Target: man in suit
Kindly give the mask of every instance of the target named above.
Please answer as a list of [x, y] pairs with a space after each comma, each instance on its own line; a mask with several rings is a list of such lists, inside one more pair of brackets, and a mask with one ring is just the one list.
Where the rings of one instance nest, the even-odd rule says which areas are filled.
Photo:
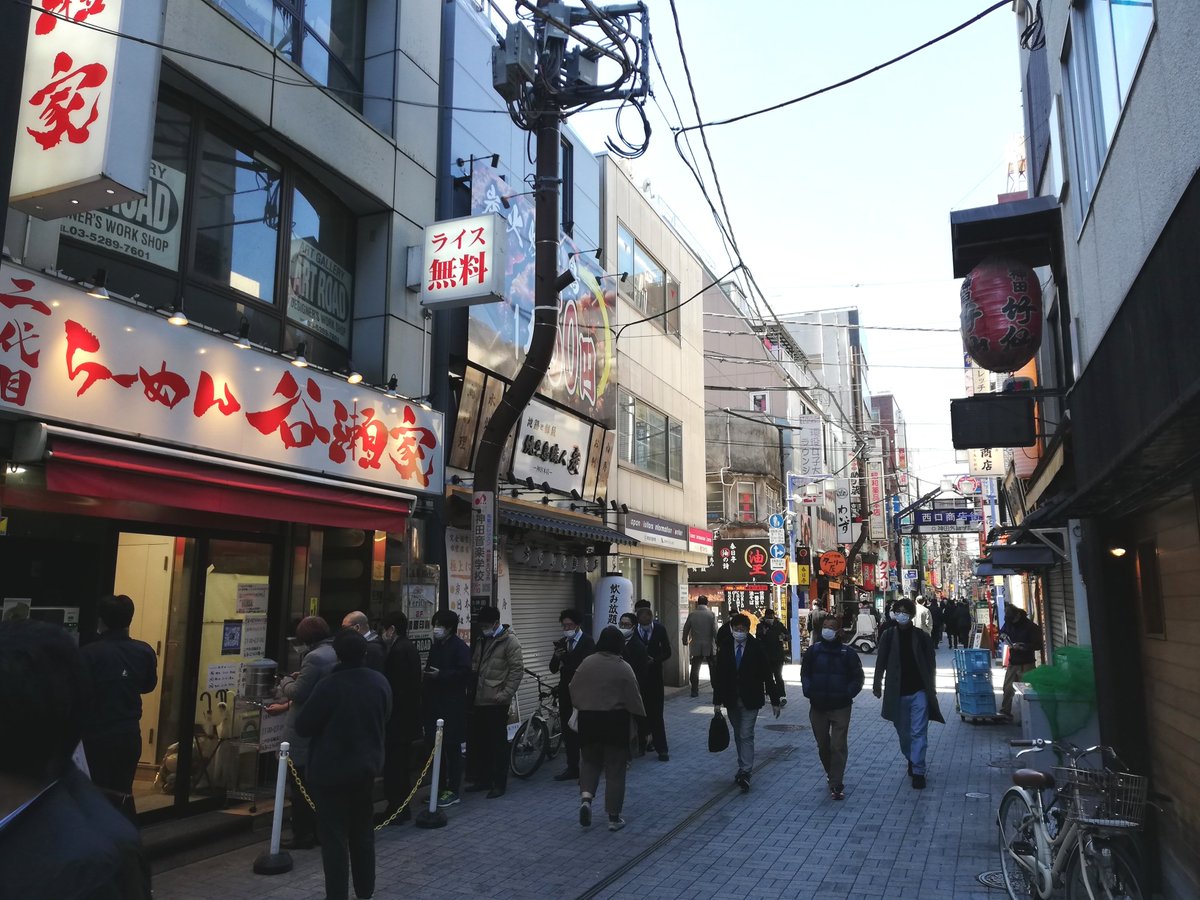
[[691, 697], [699, 697], [699, 670], [702, 663], [708, 664], [710, 683], [712, 679], [712, 668], [715, 645], [716, 622], [715, 615], [709, 607], [707, 596], [700, 596], [696, 602], [696, 606], [686, 619], [682, 633], [682, 643], [690, 647], [690, 673]]
[[786, 626], [776, 617], [774, 609], [768, 605], [763, 614], [763, 618], [759, 623], [755, 636], [762, 645], [767, 655], [772, 675], [777, 687], [781, 706], [786, 705], [786, 686], [781, 672], [787, 658], [785, 645], [788, 635]]
[[646, 715], [645, 720], [639, 720], [639, 740], [642, 746], [646, 746], [645, 738], [648, 731], [653, 743], [653, 748], [661, 762], [669, 761], [668, 747], [663, 713], [665, 697], [663, 663], [671, 658], [671, 647], [665, 627], [655, 619], [649, 601], [639, 600], [635, 605], [638, 624], [636, 633], [646, 646], [648, 661], [645, 677], [640, 684]]
[[366, 614], [361, 611], [353, 611], [345, 616], [342, 623], [342, 628], [352, 628], [364, 637], [368, 643], [364, 665], [382, 674], [388, 649], [381, 636], [372, 630]]
[[[569, 721], [573, 710], [569, 686], [580, 663], [595, 651], [595, 643], [591, 636], [582, 632], [580, 625], [582, 619], [579, 613], [574, 609], [561, 611], [560, 622], [563, 634], [562, 638], [554, 643], [554, 652], [549, 665], [550, 673], [559, 673], [558, 696], [560, 715], [564, 724]], [[578, 781], [580, 749], [578, 732], [564, 726], [563, 735], [567, 764], [565, 770], [554, 777], [558, 781]]]
[[744, 793], [749, 790], [754, 758], [754, 731], [758, 712], [765, 704], [765, 696], [769, 696], [774, 716], [778, 718], [781, 711], [779, 689], [762, 643], [749, 635], [750, 621], [748, 616], [738, 612], [729, 621], [731, 640], [720, 642], [717, 651], [713, 686], [715, 711], [719, 712], [722, 705], [726, 707], [735, 738], [738, 766], [735, 781]]
[[[396, 612], [383, 617], [383, 638], [388, 647], [383, 673], [392, 691], [392, 709], [387, 723], [384, 774], [384, 788], [386, 807], [383, 821], [390, 819], [408, 797], [412, 787], [409, 767], [412, 745], [421, 732], [421, 693], [422, 667], [419, 653], [415, 646], [407, 637], [407, 617], [402, 613]], [[411, 805], [391, 822], [397, 824], [409, 821], [412, 817]]]

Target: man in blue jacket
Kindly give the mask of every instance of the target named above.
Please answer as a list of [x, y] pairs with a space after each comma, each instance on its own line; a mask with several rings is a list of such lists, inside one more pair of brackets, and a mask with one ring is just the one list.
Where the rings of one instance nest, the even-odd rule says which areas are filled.
[[810, 721], [818, 746], [819, 756], [826, 773], [831, 800], [844, 799], [844, 776], [848, 754], [848, 734], [853, 698], [859, 694], [864, 684], [864, 672], [857, 652], [842, 643], [839, 617], [829, 615], [823, 618], [819, 634], [802, 657], [801, 673], [803, 694], [810, 700]]

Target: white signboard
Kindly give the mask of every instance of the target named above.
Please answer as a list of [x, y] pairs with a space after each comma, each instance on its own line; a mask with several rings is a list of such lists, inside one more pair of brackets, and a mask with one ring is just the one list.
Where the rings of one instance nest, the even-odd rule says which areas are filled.
[[62, 220], [61, 233], [66, 236], [171, 270], [177, 271], [182, 229], [182, 210], [186, 180], [186, 174], [153, 160], [150, 167], [150, 178], [146, 196], [104, 209], [99, 209], [81, 213]]
[[835, 517], [837, 532], [837, 543], [842, 544], [850, 544], [854, 542], [851, 496], [851, 481], [846, 478], [837, 478], [835, 489]]
[[236, 590], [236, 613], [242, 615], [253, 613], [266, 613], [268, 609], [269, 584], [265, 582], [259, 583], [238, 582]]
[[6, 264], [0, 267], [0, 302], [20, 339], [0, 342], [0, 411], [39, 417], [210, 451], [286, 469], [297, 469], [390, 488], [441, 494], [443, 415], [411, 402], [388, 398], [378, 392], [313, 370], [298, 369], [281, 358], [254, 350], [238, 350], [231, 341], [196, 329], [169, 325], [162, 317], [114, 301], [100, 302], [74, 287]]
[[284, 734], [287, 717], [285, 714], [271, 715], [264, 711], [261, 716], [259, 738], [259, 754], [273, 753], [277, 751]]
[[242, 665], [238, 663], [222, 663], [218, 664], [210, 664], [207, 671], [206, 690], [210, 691], [223, 690], [234, 690], [238, 688]]
[[318, 248], [310, 238], [292, 239], [288, 283], [287, 317], [345, 348], [349, 347], [352, 286], [352, 274]]
[[10, 204], [32, 216], [48, 220], [130, 201], [146, 193], [161, 51], [155, 47], [163, 37], [163, 0], [95, 0], [76, 2], [42, 2], [32, 4], [13, 164]]
[[448, 608], [459, 616], [458, 636], [469, 643], [471, 627], [471, 533], [468, 529], [445, 528], [447, 562], [447, 574]]
[[434, 223], [425, 228], [423, 247], [423, 271], [421, 279], [421, 302], [424, 307], [445, 309], [503, 300], [507, 260], [507, 222], [495, 212]]
[[530, 478], [539, 486], [545, 483], [554, 490], [569, 493], [574, 489], [582, 496], [591, 429], [590, 424], [565, 411], [559, 410], [535, 399], [528, 403], [518, 424], [512, 462], [512, 475], [518, 482]]
[[978, 448], [968, 450], [968, 467], [970, 476], [1003, 476], [1005, 471], [1004, 460], [1004, 452], [1002, 448]]
[[470, 595], [488, 595], [492, 594], [494, 567], [495, 541], [495, 491], [476, 491], [473, 496], [472, 507], [472, 526], [470, 546]]
[[798, 457], [798, 474], [804, 476], [816, 476], [824, 473], [823, 440], [822, 418], [818, 415], [802, 415], [797, 418], [798, 425], [795, 431], [796, 439], [796, 450]]
[[869, 533], [871, 540], [880, 541], [885, 540], [887, 535], [886, 524], [886, 508], [883, 490], [883, 464], [881, 459], [872, 459], [868, 465]]
[[242, 624], [242, 635], [241, 654], [248, 661], [254, 661], [265, 657], [267, 620], [266, 615], [247, 615]]

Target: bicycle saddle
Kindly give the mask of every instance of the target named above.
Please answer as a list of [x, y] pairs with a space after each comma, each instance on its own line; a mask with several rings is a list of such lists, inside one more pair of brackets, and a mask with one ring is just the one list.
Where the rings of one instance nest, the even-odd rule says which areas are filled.
[[1013, 783], [1018, 786], [1030, 789], [1052, 789], [1056, 786], [1053, 775], [1036, 770], [1025, 768], [1017, 770], [1013, 775]]

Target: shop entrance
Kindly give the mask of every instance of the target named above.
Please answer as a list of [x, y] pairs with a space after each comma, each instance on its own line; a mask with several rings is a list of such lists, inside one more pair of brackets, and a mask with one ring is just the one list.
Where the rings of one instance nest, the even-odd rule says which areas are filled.
[[258, 782], [261, 708], [241, 696], [242, 665], [265, 657], [274, 545], [267, 541], [120, 532], [112, 591], [130, 596], [136, 605], [130, 635], [149, 644], [158, 653], [158, 687], [143, 697], [142, 752], [133, 790], [138, 815], [152, 819], [180, 807], [215, 806], [232, 797], [253, 797]]

